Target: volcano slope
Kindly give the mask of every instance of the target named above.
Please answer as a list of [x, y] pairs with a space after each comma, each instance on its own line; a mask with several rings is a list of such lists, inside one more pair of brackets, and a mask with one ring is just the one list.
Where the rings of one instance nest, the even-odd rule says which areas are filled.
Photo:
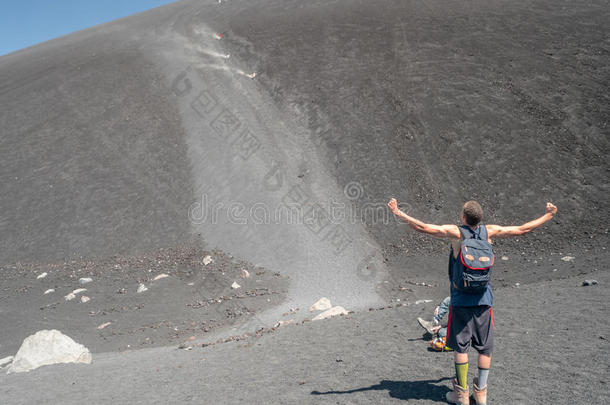
[[[499, 259], [494, 274], [495, 288], [582, 277], [591, 272], [605, 271], [608, 255], [608, 88], [609, 80], [608, 7], [605, 2], [445, 1], [258, 1], [182, 1], [0, 57], [0, 152], [3, 302], [0, 355], [13, 355], [22, 339], [41, 328], [65, 329], [95, 352], [121, 350], [151, 344], [162, 346], [193, 335], [204, 340], [231, 323], [230, 334], [273, 324], [288, 314], [301, 320], [310, 316], [305, 309], [322, 296], [353, 311], [398, 302], [409, 304], [446, 295], [446, 243], [421, 237], [389, 216], [384, 204], [394, 196], [408, 213], [430, 223], [456, 223], [464, 200], [480, 200], [489, 223], [520, 223], [542, 214], [546, 200], [556, 203], [560, 212], [552, 222], [523, 238], [495, 243]], [[87, 275], [95, 279], [90, 303], [65, 302], [63, 298]], [[564, 309], [579, 312], [588, 309], [578, 302], [566, 302]], [[153, 287], [145, 295], [134, 292], [140, 282]], [[229, 288], [236, 279], [251, 296]], [[170, 275], [169, 283], [152, 279], [162, 272]], [[215, 261], [211, 268], [201, 263], [208, 253]], [[248, 269], [253, 278], [241, 281], [241, 269]], [[95, 326], [108, 322], [113, 324], [101, 332]], [[44, 270], [49, 278], [35, 279]], [[245, 303], [227, 307], [227, 301]]]

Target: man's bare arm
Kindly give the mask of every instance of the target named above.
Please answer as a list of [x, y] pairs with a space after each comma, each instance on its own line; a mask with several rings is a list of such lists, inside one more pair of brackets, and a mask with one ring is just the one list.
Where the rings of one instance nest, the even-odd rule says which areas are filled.
[[546, 206], [546, 213], [540, 217], [536, 219], [519, 226], [511, 226], [489, 225], [486, 226], [488, 232], [489, 238], [505, 238], [522, 235], [531, 231], [537, 228], [553, 218], [553, 217], [557, 211], [557, 207], [551, 203], [549, 201]]
[[441, 238], [446, 238], [459, 239], [460, 235], [459, 228], [455, 225], [437, 225], [425, 223], [406, 214], [399, 209], [396, 199], [392, 198], [388, 203], [388, 207], [392, 213], [405, 222], [416, 231]]

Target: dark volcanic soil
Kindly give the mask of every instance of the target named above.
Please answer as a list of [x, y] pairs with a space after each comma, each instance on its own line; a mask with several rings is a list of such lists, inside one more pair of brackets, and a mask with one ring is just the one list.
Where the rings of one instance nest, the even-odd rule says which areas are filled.
[[[42, 329], [57, 329], [85, 345], [94, 353], [178, 344], [192, 338], [205, 338], [208, 333], [226, 329], [236, 323], [253, 322], [252, 330], [258, 325], [253, 318], [264, 309], [272, 307], [285, 299], [288, 280], [278, 273], [237, 260], [222, 252], [183, 247], [170, 249], [162, 249], [137, 256], [118, 256], [60, 263], [21, 263], [1, 267], [3, 280], [0, 301], [3, 326], [0, 331], [0, 358], [15, 354], [24, 338]], [[67, 302], [64, 297], [79, 287], [88, 289]], [[92, 278], [92, 282], [82, 285], [78, 284], [80, 278]], [[139, 284], [144, 283], [148, 290], [137, 294]], [[206, 265], [202, 260], [209, 255], [213, 261]], [[165, 274], [170, 277], [152, 280], [160, 274]], [[241, 288], [231, 289], [232, 282], [237, 282]], [[250, 274], [248, 278], [241, 277], [244, 269]], [[91, 299], [87, 302], [81, 302], [82, 295]], [[36, 279], [43, 272], [47, 272], [47, 277]], [[44, 294], [48, 289], [55, 289], [52, 293]], [[108, 323], [102, 330], [97, 327]]]
[[[406, 1], [356, 2], [311, 2], [297, 7], [297, 2], [270, 2], [277, 7], [266, 7], [266, 0], [234, 14], [227, 8], [210, 24], [225, 35], [229, 50], [257, 67], [261, 84], [281, 107], [294, 113], [308, 128], [341, 185], [358, 182], [363, 190], [357, 202], [368, 228], [384, 247], [399, 240], [410, 252], [439, 253], [443, 246], [411, 231], [403, 231], [366, 215], [367, 210], [394, 195], [407, 211], [428, 222], [456, 223], [464, 200], [478, 199], [483, 205], [488, 223], [513, 224], [544, 214], [544, 202], [553, 200], [560, 208], [558, 218], [543, 231], [528, 236], [524, 242], [540, 254], [568, 250], [582, 252], [608, 246], [608, 223], [601, 219], [610, 217], [608, 155], [609, 151], [610, 89], [608, 30], [608, 6], [606, 2], [540, 1], [471, 1], [457, 4], [450, 1], [410, 2]], [[523, 251], [523, 241], [513, 240], [502, 243], [512, 255]], [[397, 249], [390, 254], [403, 255], [407, 249]]]
[[[8, 404], [28, 404], [43, 399], [51, 403], [78, 404], [85, 398], [92, 403], [145, 404], [179, 403], [268, 404], [442, 404], [453, 374], [453, 356], [449, 353], [430, 352], [415, 317], [429, 316], [436, 302], [359, 313], [328, 320], [283, 326], [271, 333], [241, 341], [182, 350], [175, 348], [158, 348], [95, 355], [91, 365], [64, 365], [44, 367], [26, 374], [0, 375], [0, 395]], [[599, 271], [589, 275], [599, 281], [599, 286], [581, 287], [581, 276], [497, 290], [494, 312], [496, 331], [495, 351], [489, 382], [489, 404], [605, 404], [609, 403], [610, 324], [606, 315], [607, 287], [610, 280], [608, 271]], [[469, 380], [476, 374], [472, 365]]]
[[[490, 404], [608, 404], [610, 326], [607, 318], [609, 243], [610, 8], [604, 0], [428, 0], [311, 0], [186, 0], [0, 57], [0, 358], [14, 354], [25, 337], [41, 329], [58, 329], [93, 351], [93, 364], [48, 366], [24, 375], [0, 375], [0, 403], [339, 403], [442, 403], [453, 373], [451, 354], [430, 353], [415, 319], [429, 316], [437, 302], [447, 295], [447, 241], [430, 239], [391, 219], [384, 204], [395, 196], [405, 211], [426, 222], [456, 223], [463, 201], [477, 198], [483, 205], [486, 223], [519, 224], [543, 214], [546, 200], [560, 208], [554, 220], [526, 236], [494, 243], [497, 259], [493, 277], [497, 342], [490, 382]], [[259, 221], [230, 215], [254, 206], [273, 209], [296, 201], [298, 222]], [[316, 323], [302, 303], [312, 303], [323, 295], [357, 313]], [[330, 208], [337, 201], [354, 216], [332, 219]], [[69, 302], [63, 298], [79, 287], [88, 289]], [[580, 286], [588, 278], [598, 279], [599, 286]], [[92, 277], [92, 283], [78, 285], [81, 277]], [[276, 328], [274, 322], [296, 320]], [[149, 289], [137, 294], [141, 282]]]

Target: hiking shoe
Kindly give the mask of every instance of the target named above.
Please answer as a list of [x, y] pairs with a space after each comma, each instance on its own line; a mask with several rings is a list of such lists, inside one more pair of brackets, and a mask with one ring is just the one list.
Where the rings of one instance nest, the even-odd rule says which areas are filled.
[[473, 397], [477, 405], [486, 405], [486, 403], [487, 386], [483, 387], [482, 389], [478, 387], [478, 378], [474, 377], [473, 388]]
[[453, 391], [448, 392], [446, 395], [446, 400], [450, 403], [458, 405], [470, 405], [469, 392], [468, 388], [464, 388], [459, 385], [456, 378], [453, 381]]
[[446, 343], [445, 338], [436, 337], [430, 341], [430, 344], [433, 350], [439, 352], [444, 350], [446, 346]]
[[418, 321], [421, 326], [429, 333], [433, 335], [438, 332], [438, 331], [441, 327], [441, 326], [438, 322], [432, 321], [427, 321], [421, 318], [417, 318]]

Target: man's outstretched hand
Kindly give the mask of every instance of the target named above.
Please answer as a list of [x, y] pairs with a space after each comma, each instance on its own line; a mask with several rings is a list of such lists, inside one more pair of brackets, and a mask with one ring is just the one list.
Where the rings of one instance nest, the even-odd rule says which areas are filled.
[[399, 211], [398, 206], [397, 200], [395, 198], [391, 198], [387, 205], [391, 212], [395, 214]]
[[556, 206], [550, 202], [547, 202], [546, 207], [546, 212], [552, 214], [552, 215], [556, 214], [557, 210], [558, 210]]

